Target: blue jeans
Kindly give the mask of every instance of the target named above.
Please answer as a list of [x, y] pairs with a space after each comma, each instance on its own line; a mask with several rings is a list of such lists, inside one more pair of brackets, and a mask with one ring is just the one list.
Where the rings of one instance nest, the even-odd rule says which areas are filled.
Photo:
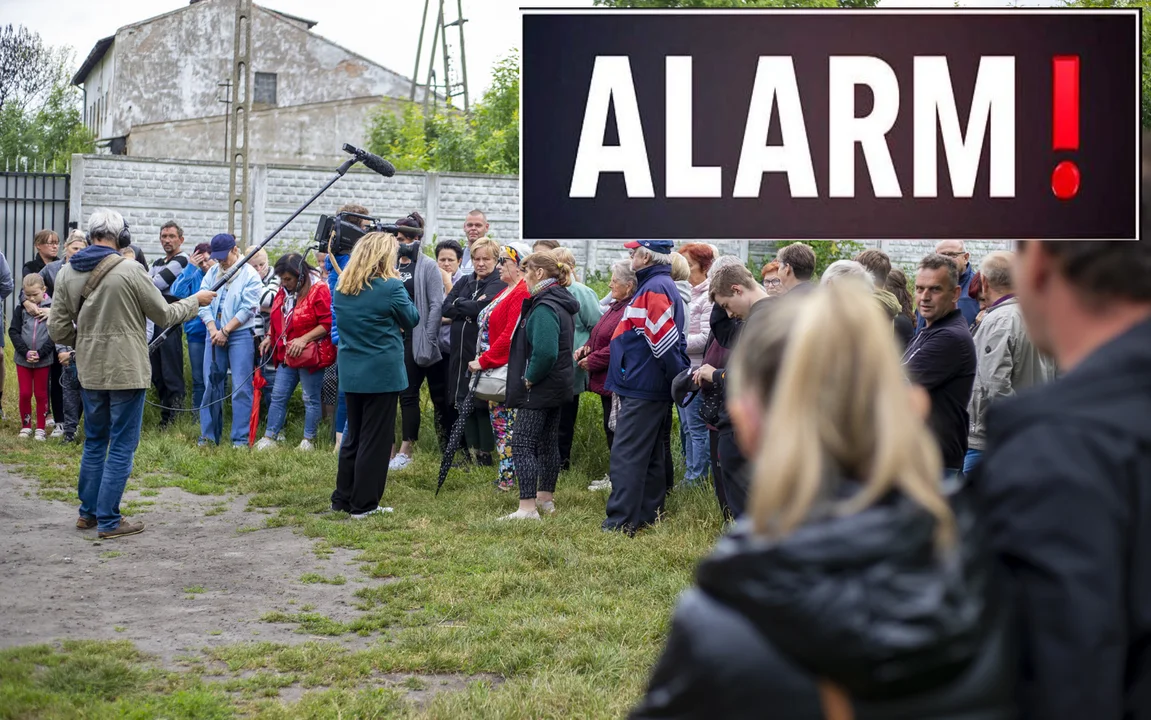
[[223, 405], [227, 397], [226, 390], [227, 372], [231, 371], [233, 388], [232, 405], [231, 442], [235, 445], [247, 445], [253, 395], [252, 376], [254, 368], [255, 352], [251, 329], [241, 329], [232, 334], [223, 348], [208, 344], [205, 349], [204, 364], [207, 382], [204, 405], [201, 409], [201, 439], [219, 444], [223, 430]]
[[189, 360], [191, 368], [192, 380], [192, 409], [199, 409], [205, 391], [204, 372], [205, 340], [188, 340], [188, 346]]
[[322, 415], [321, 398], [324, 370], [309, 371], [292, 368], [281, 364], [275, 374], [276, 382], [273, 392], [265, 433], [266, 437], [274, 439], [284, 427], [288, 403], [297, 385], [301, 383], [305, 410], [305, 421], [304, 438], [313, 441]]
[[118, 527], [121, 520], [119, 506], [133, 463], [141, 432], [146, 390], [101, 391], [81, 389], [85, 419], [85, 441], [79, 476], [78, 493], [81, 502], [79, 514], [84, 517], [97, 519], [99, 531], [110, 531]]
[[334, 426], [340, 434], [346, 433], [347, 429], [347, 415], [346, 402], [344, 390], [338, 391], [337, 402], [334, 421]]
[[702, 418], [702, 395], [698, 394], [687, 407], [678, 407], [681, 427], [683, 428], [687, 438], [684, 444], [685, 456], [685, 482], [691, 484], [708, 478], [710, 463], [710, 438], [708, 429]]
[[969, 449], [965, 455], [963, 467], [962, 471], [964, 475], [970, 474], [981, 461], [983, 453], [983, 450]]

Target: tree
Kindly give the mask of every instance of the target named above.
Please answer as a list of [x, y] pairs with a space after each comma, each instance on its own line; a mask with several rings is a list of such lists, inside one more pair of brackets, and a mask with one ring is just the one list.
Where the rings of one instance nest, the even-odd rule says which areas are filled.
[[397, 110], [394, 105], [383, 104], [372, 117], [368, 130], [368, 146], [371, 151], [389, 158], [398, 170], [410, 170], [515, 174], [519, 172], [519, 60], [514, 52], [496, 63], [492, 83], [468, 116], [453, 108], [445, 108], [425, 116], [419, 104], [406, 102]]
[[615, 8], [723, 8], [732, 7], [765, 8], [875, 8], [879, 0], [594, 0], [594, 5]]
[[78, 91], [70, 85], [68, 71], [73, 61], [72, 51], [67, 47], [55, 48], [44, 45], [39, 35], [24, 28], [9, 25], [0, 29], [0, 159], [18, 164], [55, 163], [64, 164], [73, 153], [94, 151], [93, 137], [83, 124]]
[[1142, 124], [1144, 128], [1151, 128], [1151, 3], [1147, 0], [1062, 0], [1064, 6], [1074, 8], [1142, 8], [1142, 67], [1141, 78], [1142, 114]]
[[[846, 260], [853, 259], [857, 254], [865, 249], [864, 244], [854, 241], [801, 241], [813, 249], [816, 257], [816, 264], [813, 279], [817, 282], [829, 265], [838, 260]], [[760, 272], [763, 266], [774, 259], [779, 250], [786, 246], [800, 241], [786, 241], [778, 243], [775, 247], [775, 252], [765, 257], [757, 264], [753, 259], [749, 259], [748, 266], [756, 278], [760, 277]]]

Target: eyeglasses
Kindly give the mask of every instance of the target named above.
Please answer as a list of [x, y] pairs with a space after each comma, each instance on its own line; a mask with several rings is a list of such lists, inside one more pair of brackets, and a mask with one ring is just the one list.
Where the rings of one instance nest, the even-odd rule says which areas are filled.
[[777, 278], [773, 278], [771, 279], [766, 279], [763, 281], [765, 286], [770, 287], [776, 287], [781, 285], [781, 280]]
[[944, 252], [938, 253], [951, 258], [957, 258], [967, 254], [966, 252], [960, 252], [952, 251], [950, 252]]
[[501, 257], [496, 260], [496, 264], [500, 266], [503, 266], [506, 262], [510, 260], [510, 258], [505, 257]]

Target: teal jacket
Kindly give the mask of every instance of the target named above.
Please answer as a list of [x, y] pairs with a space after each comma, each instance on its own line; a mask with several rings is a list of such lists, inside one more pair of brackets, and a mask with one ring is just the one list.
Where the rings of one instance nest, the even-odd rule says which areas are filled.
[[[579, 303], [579, 311], [573, 316], [574, 326], [573, 347], [578, 349], [586, 345], [592, 330], [598, 322], [605, 308], [601, 305], [598, 297], [595, 292], [585, 285], [574, 281], [568, 289]], [[573, 395], [579, 395], [589, 389], [587, 373], [576, 365], [574, 372]]]
[[412, 330], [419, 322], [418, 312], [400, 280], [377, 278], [371, 281], [371, 287], [362, 291], [357, 295], [347, 295], [337, 290], [333, 295], [333, 307], [340, 319], [337, 359], [340, 390], [345, 392], [362, 393], [383, 393], [398, 392], [407, 388], [408, 381], [404, 364], [404, 350], [401, 330]]

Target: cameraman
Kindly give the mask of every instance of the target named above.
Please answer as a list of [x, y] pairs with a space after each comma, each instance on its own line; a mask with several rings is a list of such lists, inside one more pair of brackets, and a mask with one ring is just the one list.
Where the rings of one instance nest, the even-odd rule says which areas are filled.
[[[335, 430], [335, 451], [338, 455], [347, 419], [344, 392], [339, 389], [337, 363], [326, 369], [322, 394], [325, 406], [335, 406], [335, 416], [333, 426]], [[340, 274], [349, 261], [351, 250], [334, 241], [330, 238], [317, 238], [320, 254], [325, 255], [321, 265], [325, 271], [327, 283], [333, 300]], [[355, 215], [368, 216], [370, 211], [364, 206], [353, 204], [346, 204], [337, 210], [337, 221], [340, 214], [347, 213]], [[332, 308], [331, 337], [333, 344], [338, 347], [339, 339], [334, 303]], [[372, 224], [370, 220], [362, 218], [350, 218], [346, 221], [356, 225], [366, 231]], [[328, 399], [334, 400], [329, 404]]]
[[122, 521], [118, 507], [129, 475], [140, 436], [146, 390], [151, 380], [151, 364], [145, 338], [145, 317], [160, 327], [168, 327], [194, 318], [199, 307], [209, 305], [217, 293], [203, 289], [194, 296], [169, 304], [139, 263], [128, 261], [120, 253], [119, 237], [126, 231], [123, 217], [113, 210], [97, 209], [89, 219], [88, 232], [92, 245], [76, 253], [57, 275], [53, 308], [48, 320], [49, 334], [59, 344], [74, 346], [85, 415], [85, 443], [80, 468], [78, 493], [81, 503], [77, 527], [84, 530], [96, 527], [101, 540], [143, 532], [143, 523]]

